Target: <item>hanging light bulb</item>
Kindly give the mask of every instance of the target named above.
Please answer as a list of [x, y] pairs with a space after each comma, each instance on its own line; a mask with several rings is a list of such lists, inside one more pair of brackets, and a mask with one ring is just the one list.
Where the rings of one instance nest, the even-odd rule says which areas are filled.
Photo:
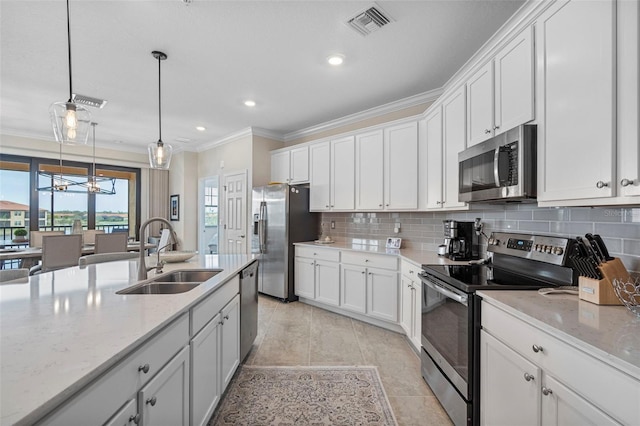
[[67, 0], [67, 28], [68, 50], [69, 84], [69, 99], [65, 102], [57, 102], [52, 104], [49, 109], [53, 129], [56, 141], [62, 144], [86, 144], [88, 136], [89, 126], [91, 119], [91, 114], [86, 108], [72, 101], [72, 73], [71, 50], [69, 7], [69, 0]]
[[173, 150], [171, 145], [163, 143], [162, 139], [161, 128], [161, 61], [167, 59], [167, 55], [165, 53], [158, 51], [153, 51], [152, 54], [158, 61], [158, 73], [159, 77], [158, 80], [159, 106], [158, 111], [159, 121], [159, 140], [155, 143], [150, 143], [148, 146], [149, 159], [151, 168], [158, 169], [162, 169], [166, 170], [169, 169]]
[[92, 193], [96, 193], [100, 192], [100, 186], [97, 181], [96, 171], [95, 154], [95, 128], [97, 125], [97, 123], [93, 122], [91, 124], [93, 132], [93, 162], [92, 175], [88, 178], [87, 188], [88, 192]]

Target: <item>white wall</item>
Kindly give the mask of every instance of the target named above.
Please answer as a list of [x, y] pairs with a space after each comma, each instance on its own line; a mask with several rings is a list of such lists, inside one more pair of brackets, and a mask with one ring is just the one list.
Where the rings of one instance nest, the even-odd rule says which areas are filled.
[[174, 155], [171, 161], [171, 166], [169, 176], [169, 189], [170, 195], [177, 194], [180, 196], [179, 201], [179, 220], [171, 223], [178, 236], [181, 250], [197, 250], [198, 220], [198, 190], [197, 186], [198, 178], [198, 157], [197, 153], [191, 152], [181, 152]]

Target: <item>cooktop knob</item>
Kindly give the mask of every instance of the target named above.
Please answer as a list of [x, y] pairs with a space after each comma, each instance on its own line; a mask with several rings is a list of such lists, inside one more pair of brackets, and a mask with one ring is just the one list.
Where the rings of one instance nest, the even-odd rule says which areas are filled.
[[562, 247], [555, 247], [553, 250], [553, 254], [558, 255], [562, 255], [563, 253], [564, 252]]
[[547, 253], [551, 253], [552, 251], [552, 246], [545, 246], [545, 252]]

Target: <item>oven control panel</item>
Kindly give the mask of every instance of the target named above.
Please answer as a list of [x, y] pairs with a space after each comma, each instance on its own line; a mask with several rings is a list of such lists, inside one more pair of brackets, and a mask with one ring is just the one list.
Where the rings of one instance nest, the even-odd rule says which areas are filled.
[[574, 241], [569, 238], [551, 236], [520, 234], [513, 233], [493, 232], [488, 240], [487, 252], [504, 254], [559, 265], [564, 265], [569, 247]]

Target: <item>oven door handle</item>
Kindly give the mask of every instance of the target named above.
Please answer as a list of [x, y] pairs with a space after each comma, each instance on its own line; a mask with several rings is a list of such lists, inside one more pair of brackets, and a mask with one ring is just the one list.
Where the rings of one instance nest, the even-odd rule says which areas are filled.
[[422, 276], [422, 282], [430, 288], [439, 293], [454, 300], [459, 303], [465, 306], [468, 306], [468, 299], [467, 295], [461, 295], [454, 292], [445, 288], [435, 284]]

